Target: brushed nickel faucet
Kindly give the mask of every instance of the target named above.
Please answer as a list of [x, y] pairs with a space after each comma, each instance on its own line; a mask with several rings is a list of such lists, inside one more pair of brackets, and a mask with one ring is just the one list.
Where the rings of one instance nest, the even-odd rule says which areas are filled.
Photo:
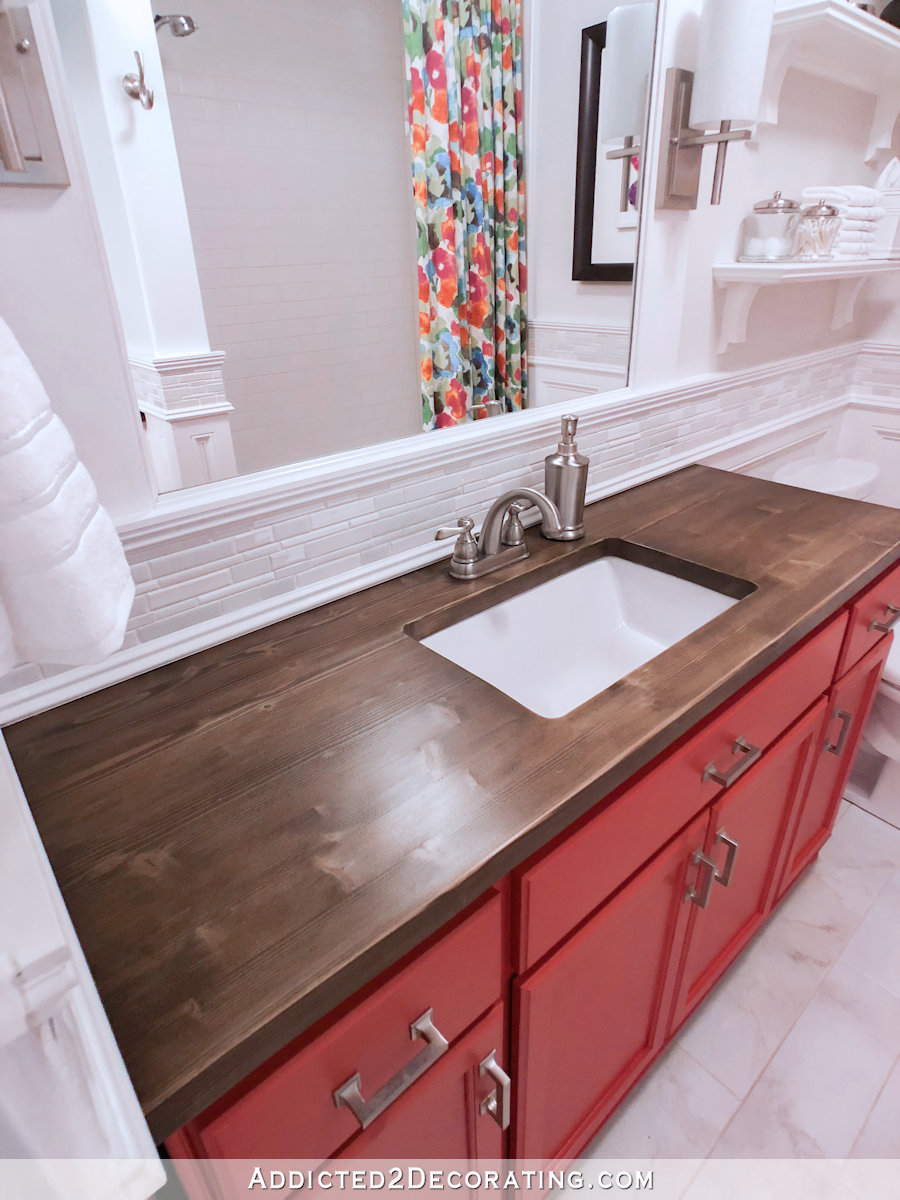
[[534, 505], [541, 511], [541, 534], [551, 540], [575, 540], [584, 536], [583, 513], [588, 459], [578, 453], [574, 439], [578, 418], [567, 414], [562, 419], [561, 441], [556, 455], [548, 456], [545, 462], [545, 488], [549, 495], [525, 486], [514, 488], [504, 493], [493, 503], [486, 516], [477, 540], [473, 534], [475, 520], [469, 516], [459, 518], [455, 526], [438, 528], [434, 539], [457, 538], [448, 571], [453, 578], [467, 580], [478, 578], [528, 556], [528, 549], [520, 516]]

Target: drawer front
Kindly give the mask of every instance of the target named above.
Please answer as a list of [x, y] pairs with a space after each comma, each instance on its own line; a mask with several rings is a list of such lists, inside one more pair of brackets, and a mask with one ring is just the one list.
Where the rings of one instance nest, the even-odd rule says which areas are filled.
[[[360, 1095], [367, 1101], [394, 1080], [397, 1099], [417, 1082], [409, 1082], [412, 1061], [431, 1063], [421, 1076], [423, 1082], [441, 1061], [430, 1042], [410, 1035], [410, 1026], [431, 1009], [433, 1027], [451, 1045], [476, 1019], [500, 999], [502, 978], [501, 905], [499, 894], [491, 893], [474, 913], [357, 1006], [208, 1122], [200, 1117], [192, 1133], [200, 1138], [205, 1155], [218, 1158], [303, 1158], [321, 1161], [361, 1130], [361, 1124], [349, 1107], [335, 1105], [334, 1092], [358, 1073]], [[393, 1105], [367, 1127], [374, 1131], [380, 1122], [389, 1123]]]
[[[337, 1157], [341, 1159], [395, 1161], [407, 1159], [423, 1162], [453, 1159], [460, 1163], [502, 1159], [506, 1141], [504, 1122], [508, 1122], [512, 1089], [508, 1057], [505, 1051], [505, 1007], [499, 1003], [448, 1052], [421, 1083], [398, 1100], [387, 1121], [375, 1123], [351, 1141]], [[488, 1071], [492, 1054], [496, 1069], [495, 1078]], [[494, 1099], [493, 1111], [489, 1111], [486, 1104]]]
[[722, 784], [706, 774], [710, 764], [733, 777], [755, 752], [734, 751], [737, 738], [756, 749], [764, 750], [830, 686], [847, 622], [846, 613], [829, 622], [801, 648], [791, 653], [745, 694], [714, 715], [693, 737], [662, 759], [643, 779], [626, 790], [604, 811], [518, 876], [520, 927], [518, 969], [522, 972], [535, 963], [616, 889], [724, 788]]
[[851, 607], [849, 625], [837, 672], [841, 676], [848, 670], [889, 631], [892, 622], [898, 619], [900, 611], [900, 566], [895, 566], [858, 596]]

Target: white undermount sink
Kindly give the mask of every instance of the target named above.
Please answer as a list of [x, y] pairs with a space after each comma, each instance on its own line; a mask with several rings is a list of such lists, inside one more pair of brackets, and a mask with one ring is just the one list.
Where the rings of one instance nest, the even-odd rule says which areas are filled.
[[[613, 555], [603, 556], [421, 639], [422, 644], [495, 687], [540, 716], [554, 718], [565, 715], [736, 604], [738, 599], [684, 578]], [[741, 596], [754, 589], [751, 585], [743, 585]]]

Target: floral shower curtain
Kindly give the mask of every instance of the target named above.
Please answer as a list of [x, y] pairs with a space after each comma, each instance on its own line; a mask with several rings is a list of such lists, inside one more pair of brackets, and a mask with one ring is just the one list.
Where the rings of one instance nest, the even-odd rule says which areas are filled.
[[487, 401], [499, 400], [505, 412], [524, 408], [526, 381], [525, 344], [525, 251], [520, 0], [403, 0], [403, 10], [418, 246], [420, 353], [424, 429], [441, 428], [484, 416]]

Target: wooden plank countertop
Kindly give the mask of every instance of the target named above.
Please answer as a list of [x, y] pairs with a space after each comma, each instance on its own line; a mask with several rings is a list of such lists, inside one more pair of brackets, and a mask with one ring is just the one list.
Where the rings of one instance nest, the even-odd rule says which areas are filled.
[[[744, 685], [900, 556], [900, 512], [694, 466], [589, 506], [584, 541], [552, 543], [530, 530], [531, 558], [473, 583], [453, 581], [439, 562], [6, 728], [7, 742], [152, 1131], [162, 1139], [428, 936]], [[563, 718], [544, 720], [421, 645], [404, 627], [421, 635], [601, 552], [604, 539], [624, 539], [756, 584], [755, 591], [718, 618]]]

